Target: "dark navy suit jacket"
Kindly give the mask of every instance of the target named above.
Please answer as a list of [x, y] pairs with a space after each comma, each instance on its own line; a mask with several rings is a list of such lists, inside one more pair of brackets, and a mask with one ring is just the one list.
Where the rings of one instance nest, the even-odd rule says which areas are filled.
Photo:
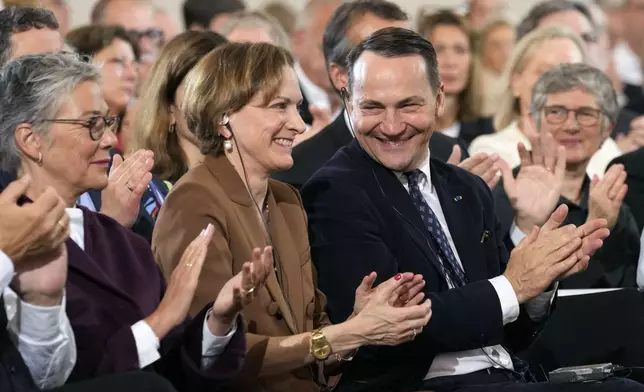
[[346, 320], [353, 310], [355, 290], [363, 278], [372, 271], [378, 272], [377, 284], [400, 272], [421, 273], [426, 281], [425, 294], [431, 299], [433, 314], [429, 323], [413, 342], [394, 347], [368, 347], [360, 350], [357, 357], [345, 371], [341, 382], [348, 391], [377, 390], [412, 390], [420, 385], [434, 358], [438, 353], [455, 352], [500, 344], [517, 351], [529, 345], [541, 326], [533, 323], [523, 312], [517, 321], [504, 327], [499, 297], [488, 279], [501, 275], [508, 261], [508, 253], [498, 230], [493, 198], [488, 186], [479, 178], [457, 167], [431, 159], [431, 180], [437, 192], [452, 236], [469, 282], [465, 287], [449, 290], [434, 249], [429, 244], [430, 235], [416, 210], [411, 198], [394, 173], [377, 163], [364, 152], [356, 140], [341, 150], [302, 187], [302, 196], [309, 220], [309, 232], [312, 256], [318, 275], [319, 288], [327, 295], [329, 316], [334, 323]]

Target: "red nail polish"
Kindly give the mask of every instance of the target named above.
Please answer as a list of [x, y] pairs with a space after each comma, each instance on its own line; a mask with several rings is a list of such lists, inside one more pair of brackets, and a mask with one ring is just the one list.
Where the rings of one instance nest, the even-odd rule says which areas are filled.
[[394, 279], [398, 281], [399, 280], [403, 277], [402, 276], [399, 272], [397, 275], [395, 275]]

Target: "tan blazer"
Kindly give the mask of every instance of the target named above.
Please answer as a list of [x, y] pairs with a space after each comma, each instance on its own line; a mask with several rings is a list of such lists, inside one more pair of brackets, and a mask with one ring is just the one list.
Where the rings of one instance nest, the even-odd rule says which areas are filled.
[[[306, 366], [296, 371], [258, 378], [260, 367], [270, 365], [278, 358], [305, 359], [310, 348], [279, 348], [279, 354], [271, 358], [264, 354], [271, 337], [285, 337], [312, 330], [330, 323], [325, 312], [326, 298], [316, 287], [315, 275], [310, 256], [306, 215], [298, 192], [290, 186], [270, 179], [267, 200], [269, 213], [268, 228], [277, 256], [276, 262], [278, 266], [256, 298], [244, 311], [248, 351], [244, 367], [236, 389], [242, 391], [261, 391], [306, 392], [319, 390], [312, 378], [317, 366]], [[153, 236], [152, 247], [164, 275], [168, 279], [189, 243], [210, 223], [214, 224], [215, 230], [191, 309], [192, 316], [214, 299], [225, 283], [240, 271], [244, 262], [251, 260], [253, 248], [266, 246], [269, 242], [258, 217], [258, 212], [239, 175], [225, 156], [213, 157], [209, 156], [180, 179], [167, 197], [158, 217]], [[277, 282], [281, 264], [282, 286]]]

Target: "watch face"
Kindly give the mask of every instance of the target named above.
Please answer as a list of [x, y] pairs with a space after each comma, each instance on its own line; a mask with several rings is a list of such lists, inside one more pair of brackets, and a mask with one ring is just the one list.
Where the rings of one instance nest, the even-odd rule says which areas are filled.
[[312, 349], [312, 353], [315, 358], [320, 359], [327, 359], [331, 352], [331, 348], [329, 344], [326, 342], [317, 342], [313, 345]]

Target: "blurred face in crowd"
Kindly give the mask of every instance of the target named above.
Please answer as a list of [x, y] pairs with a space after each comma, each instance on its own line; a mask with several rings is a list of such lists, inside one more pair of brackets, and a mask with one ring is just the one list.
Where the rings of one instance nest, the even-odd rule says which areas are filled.
[[17, 58], [25, 55], [52, 52], [58, 52], [63, 50], [63, 40], [59, 31], [50, 29], [45, 27], [40, 29], [35, 28], [22, 32], [12, 34], [11, 38], [12, 50], [12, 58]]
[[503, 12], [505, 5], [505, 0], [469, 0], [469, 10], [468, 17], [471, 28], [478, 30], [484, 26], [491, 18]]
[[464, 91], [469, 80], [470, 68], [472, 61], [472, 52], [468, 35], [460, 27], [452, 25], [438, 25], [429, 32], [427, 39], [433, 44], [436, 51], [440, 76], [444, 86], [444, 91], [446, 95], [457, 95]]
[[640, 58], [644, 57], [644, 22], [644, 0], [627, 0], [624, 15], [624, 36], [633, 50], [637, 53]]
[[178, 87], [174, 97], [174, 103], [170, 107], [171, 117], [171, 122], [175, 124], [176, 132], [182, 137], [187, 140], [192, 144], [199, 147], [199, 143], [194, 133], [190, 131], [188, 126], [184, 115], [180, 108], [182, 107], [184, 99], [185, 85], [185, 79]]
[[211, 19], [209, 27], [209, 30], [215, 32], [220, 32], [222, 27], [223, 26], [224, 26], [228, 19], [231, 17], [232, 13], [220, 13], [215, 16], [215, 17]]
[[581, 12], [574, 10], [569, 10], [555, 13], [542, 18], [539, 23], [539, 26], [556, 25], [567, 27], [579, 35], [586, 44], [590, 56], [593, 60], [596, 66], [600, 65], [598, 63], [605, 54], [602, 53], [602, 49], [599, 45], [599, 38], [594, 30], [592, 23]]
[[94, 58], [95, 63], [100, 66], [102, 78], [102, 87], [105, 100], [112, 114], [119, 114], [126, 108], [134, 96], [136, 89], [138, 76], [137, 66], [132, 46], [126, 41], [119, 39], [114, 39], [108, 46], [96, 54]]
[[44, 8], [51, 10], [54, 14], [59, 24], [59, 30], [62, 36], [65, 36], [69, 29], [70, 17], [70, 10], [66, 0], [40, 0], [41, 6]]
[[558, 143], [565, 147], [567, 164], [574, 165], [588, 162], [606, 139], [610, 131], [604, 127], [604, 115], [596, 101], [594, 94], [583, 89], [579, 88], [570, 91], [552, 94], [548, 96], [545, 106], [541, 114], [541, 131], [551, 132]]
[[146, 3], [135, 2], [128, 0], [112, 0], [107, 6], [102, 24], [115, 24], [123, 26], [139, 44], [141, 55], [140, 59], [142, 79], [145, 79], [152, 64], [155, 60], [164, 41], [162, 33], [157, 27], [155, 17], [155, 12], [152, 6]]
[[340, 1], [335, 2], [318, 4], [307, 10], [307, 20], [305, 24], [294, 31], [292, 35], [292, 51], [294, 55], [298, 60], [306, 75], [314, 84], [328, 92], [333, 92], [327, 74], [322, 47], [323, 36], [325, 28], [333, 13], [340, 6]]
[[[294, 137], [305, 131], [306, 127], [299, 114], [298, 107], [302, 100], [299, 84], [295, 71], [290, 67], [285, 67], [282, 74], [283, 79], [276, 95], [265, 104], [265, 98], [261, 92], [255, 95], [247, 105], [237, 112], [229, 115], [231, 129], [234, 133], [234, 143], [243, 158], [244, 163], [249, 172], [258, 173], [262, 175], [286, 170], [292, 167], [293, 160], [291, 155]], [[230, 132], [224, 127], [219, 131], [225, 136], [230, 137]]]
[[168, 13], [161, 10], [155, 10], [155, 22], [157, 29], [163, 32], [163, 37], [165, 42], [169, 41], [173, 38], [180, 33], [180, 32], [175, 22]]
[[521, 114], [526, 115], [530, 112], [532, 89], [539, 77], [545, 72], [563, 63], [578, 63], [583, 61], [583, 55], [575, 43], [567, 39], [561, 38], [557, 38], [540, 43], [531, 48], [525, 56], [524, 63], [524, 68], [511, 76], [511, 86], [514, 96], [520, 98]]
[[482, 46], [482, 61], [487, 68], [501, 74], [514, 45], [515, 39], [515, 31], [510, 25], [500, 25], [499, 26], [492, 28], [483, 39]]
[[270, 34], [265, 28], [259, 27], [248, 27], [240, 26], [233, 29], [226, 37], [229, 41], [233, 42], [270, 43], [275, 45], [276, 44]]
[[[381, 29], [389, 27], [398, 27], [411, 29], [410, 21], [400, 21], [383, 19], [373, 14], [369, 13], [355, 19], [348, 31], [346, 37], [354, 46], [361, 42], [373, 33]], [[330, 75], [335, 87], [338, 91], [348, 87], [348, 77], [347, 70], [332, 62], [329, 68]]]
[[444, 98], [442, 89], [436, 94], [430, 87], [426, 63], [420, 55], [413, 55], [394, 58], [383, 57], [371, 52], [364, 52], [354, 65], [350, 102], [350, 114], [357, 138], [361, 145], [373, 159], [393, 171], [404, 172], [418, 168], [428, 154], [428, 145], [437, 116], [442, 115]]
[[[38, 178], [48, 178], [50, 185], [55, 186], [63, 198], [76, 198], [89, 189], [102, 189], [107, 186], [107, 171], [110, 160], [109, 149], [117, 142], [114, 133], [106, 126], [104, 133], [94, 140], [90, 135], [90, 129], [80, 124], [102, 124], [102, 120], [96, 123], [89, 120], [107, 114], [107, 105], [103, 99], [100, 85], [93, 81], [87, 81], [79, 84], [64, 101], [53, 119], [64, 120], [78, 120], [79, 124], [70, 124], [54, 122], [46, 123], [48, 127], [46, 135], [34, 133], [31, 127], [19, 126], [16, 131], [17, 145], [29, 156], [37, 156], [42, 153], [42, 163], [38, 168]], [[91, 127], [97, 136], [99, 127]]]

